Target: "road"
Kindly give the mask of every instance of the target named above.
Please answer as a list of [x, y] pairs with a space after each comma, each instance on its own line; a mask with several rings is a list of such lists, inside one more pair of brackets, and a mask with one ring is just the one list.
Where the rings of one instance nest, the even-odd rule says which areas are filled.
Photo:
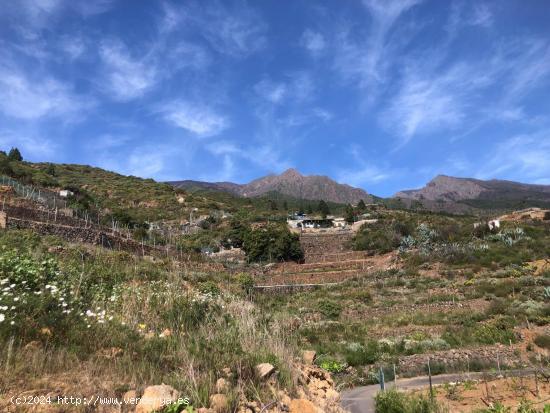
[[[341, 406], [352, 413], [375, 413], [374, 398], [381, 387], [377, 384], [376, 385], [362, 386], [346, 391], [341, 392]], [[438, 385], [451, 382], [480, 379], [487, 376], [488, 373], [480, 372], [475, 373], [449, 374], [432, 376], [432, 381], [433, 385]], [[418, 376], [420, 377], [397, 379], [397, 388], [400, 390], [410, 390], [422, 388], [429, 386], [429, 380], [428, 376]], [[532, 369], [516, 370], [502, 372], [507, 376], [516, 376], [533, 373]], [[394, 386], [393, 382], [387, 382], [385, 388], [391, 388]]]

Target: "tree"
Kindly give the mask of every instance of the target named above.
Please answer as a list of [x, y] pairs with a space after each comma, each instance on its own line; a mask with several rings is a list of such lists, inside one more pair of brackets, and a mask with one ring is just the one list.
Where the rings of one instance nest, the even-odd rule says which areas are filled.
[[299, 238], [296, 234], [292, 234], [286, 226], [282, 226], [269, 225], [269, 226], [252, 230], [247, 233], [243, 244], [243, 248], [249, 261], [254, 262], [277, 261], [285, 261], [289, 260], [298, 261], [303, 258], [303, 252], [300, 245]]
[[365, 212], [366, 208], [366, 205], [362, 198], [358, 203], [357, 206], [358, 211], [362, 213]]
[[276, 201], [272, 200], [270, 200], [269, 203], [270, 208], [273, 212], [274, 211], [278, 210], [278, 206]]
[[324, 200], [321, 200], [318, 205], [318, 210], [325, 219], [326, 217], [326, 216], [330, 214], [330, 210], [327, 204]]
[[288, 204], [286, 200], [283, 202], [283, 210], [288, 211]]
[[12, 147], [8, 154], [8, 159], [11, 161], [22, 161], [23, 159], [19, 149], [14, 147], [13, 149]]
[[345, 208], [344, 216], [345, 220], [348, 224], [353, 224], [353, 223], [355, 220], [354, 211], [353, 207], [349, 204], [347, 204]]
[[308, 204], [307, 211], [305, 212], [309, 215], [313, 214], [313, 209], [311, 205], [312, 204]]

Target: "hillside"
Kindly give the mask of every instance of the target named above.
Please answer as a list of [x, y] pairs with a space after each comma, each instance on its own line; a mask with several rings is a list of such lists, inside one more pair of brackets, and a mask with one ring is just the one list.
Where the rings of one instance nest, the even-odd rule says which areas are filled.
[[[16, 179], [20, 183], [33, 186], [47, 192], [56, 193], [61, 189], [70, 189], [76, 195], [67, 201], [73, 208], [101, 215], [108, 223], [113, 216], [119, 221], [128, 221], [139, 223], [144, 221], [177, 220], [188, 217], [191, 210], [197, 215], [207, 215], [216, 210], [233, 213], [243, 210], [253, 216], [261, 217], [275, 215], [285, 216], [287, 212], [284, 206], [285, 200], [288, 208], [316, 207], [315, 203], [306, 203], [289, 197], [284, 198], [267, 193], [264, 197], [247, 199], [228, 191], [221, 191], [215, 186], [185, 184], [185, 189], [175, 187], [155, 180], [123, 175], [92, 166], [72, 164], [36, 163], [21, 161], [9, 161], [5, 155], [0, 154], [0, 173]], [[331, 210], [342, 206], [330, 204]]]
[[463, 209], [467, 206], [484, 209], [509, 209], [530, 206], [548, 206], [550, 202], [550, 186], [527, 184], [503, 180], [482, 180], [470, 178], [460, 178], [442, 175], [438, 175], [422, 188], [397, 192], [394, 197], [399, 199], [423, 202], [428, 207], [434, 203], [441, 203], [446, 205], [451, 209]]
[[276, 192], [296, 198], [310, 200], [323, 200], [338, 203], [356, 203], [362, 199], [366, 202], [372, 202], [373, 197], [364, 190], [347, 185], [338, 183], [326, 176], [312, 175], [307, 176], [302, 174], [293, 167], [278, 175], [274, 174], [259, 178], [243, 185], [227, 182], [213, 183], [187, 180], [167, 182], [177, 188], [188, 189], [192, 188], [211, 189], [230, 192], [245, 197], [257, 197], [272, 192]]

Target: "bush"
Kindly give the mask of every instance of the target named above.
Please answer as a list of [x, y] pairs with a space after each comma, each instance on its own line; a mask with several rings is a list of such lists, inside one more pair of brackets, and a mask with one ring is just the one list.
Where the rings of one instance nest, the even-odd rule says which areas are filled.
[[340, 314], [342, 309], [340, 304], [337, 303], [332, 301], [323, 301], [319, 303], [318, 308], [321, 313], [326, 317], [329, 318], [334, 319], [338, 318]]
[[268, 225], [268, 226], [249, 231], [246, 235], [244, 240], [243, 247], [249, 261], [256, 262], [289, 261], [299, 261], [303, 259], [303, 252], [301, 248], [298, 235], [290, 233], [286, 226]]
[[346, 365], [345, 364], [331, 358], [324, 356], [322, 356], [317, 359], [317, 365], [323, 369], [331, 373], [340, 373], [344, 371], [346, 367]]
[[377, 394], [375, 398], [375, 413], [435, 413], [440, 411], [440, 409], [435, 401], [431, 401], [423, 396], [408, 395], [400, 392], [394, 389], [390, 389]]
[[550, 335], [539, 335], [535, 337], [534, 342], [536, 345], [540, 347], [545, 349], [550, 350]]
[[358, 366], [363, 366], [375, 363], [378, 359], [380, 354], [378, 343], [375, 341], [370, 341], [366, 345], [362, 345], [358, 343], [352, 343], [345, 348], [344, 354], [347, 364], [355, 367]]

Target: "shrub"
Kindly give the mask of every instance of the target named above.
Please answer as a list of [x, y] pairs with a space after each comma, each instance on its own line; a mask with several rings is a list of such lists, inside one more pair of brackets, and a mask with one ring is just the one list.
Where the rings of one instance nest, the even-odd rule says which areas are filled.
[[339, 373], [343, 372], [346, 368], [346, 365], [334, 359], [324, 356], [322, 356], [317, 359], [317, 365], [323, 369], [331, 373]]
[[298, 235], [290, 233], [286, 226], [268, 225], [267, 227], [255, 229], [248, 232], [245, 237], [243, 248], [249, 261], [253, 262], [270, 261], [289, 261], [287, 260], [298, 261], [303, 259], [303, 252], [301, 248]]
[[534, 342], [536, 345], [542, 348], [550, 350], [550, 335], [539, 335], [535, 337]]
[[347, 363], [352, 366], [363, 366], [375, 363], [378, 359], [380, 354], [378, 343], [374, 341], [369, 341], [366, 346], [358, 343], [352, 343], [348, 345], [344, 351], [344, 355]]
[[435, 401], [431, 401], [424, 396], [409, 395], [398, 391], [394, 389], [391, 389], [378, 393], [375, 398], [375, 413], [435, 413], [440, 411], [440, 409]]
[[341, 305], [333, 301], [323, 301], [319, 303], [318, 308], [321, 313], [326, 317], [329, 318], [334, 319], [338, 318], [342, 310]]
[[255, 283], [253, 277], [250, 275], [245, 273], [241, 273], [237, 275], [237, 280], [240, 286], [244, 293], [248, 295], [249, 294], [253, 291]]

